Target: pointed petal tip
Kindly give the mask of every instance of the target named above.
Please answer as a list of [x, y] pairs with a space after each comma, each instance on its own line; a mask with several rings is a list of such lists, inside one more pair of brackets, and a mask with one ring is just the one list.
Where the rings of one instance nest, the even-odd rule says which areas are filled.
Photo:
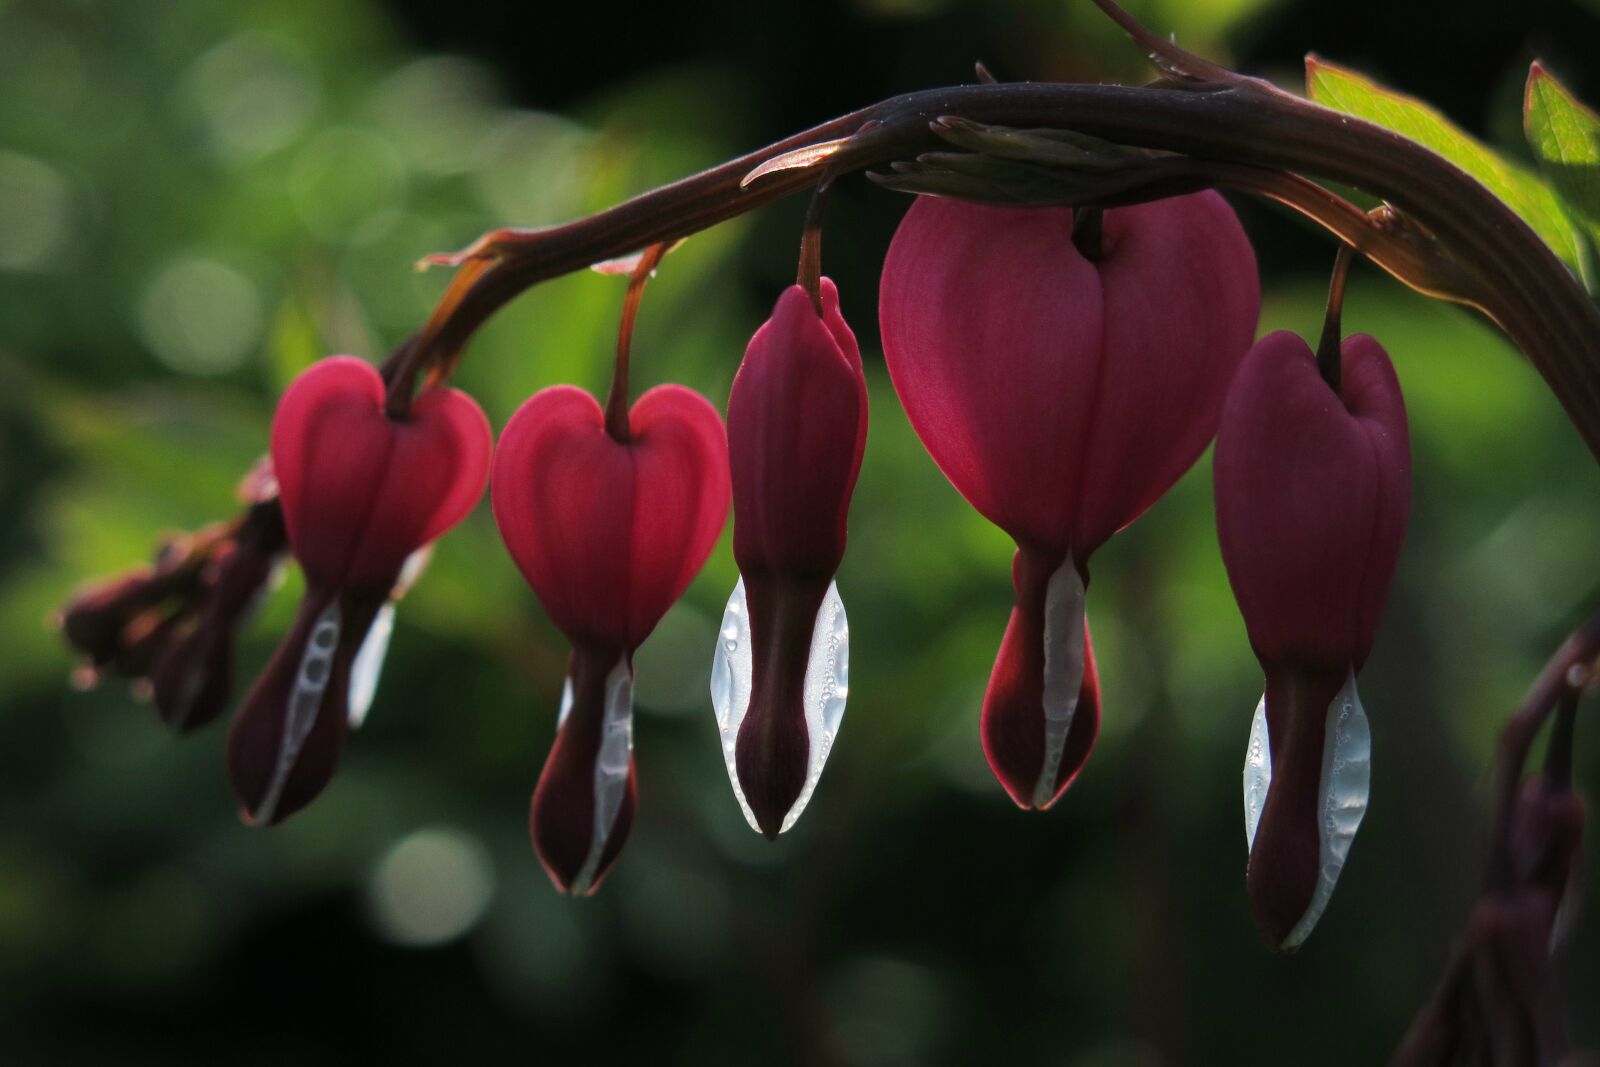
[[1014, 576], [1019, 597], [999, 649], [984, 700], [979, 729], [984, 753], [996, 778], [1020, 809], [1042, 811], [1050, 809], [1073, 784], [1089, 758], [1098, 735], [1101, 714], [1098, 676], [1091, 639], [1084, 612], [1081, 576], [1070, 557], [1060, 564], [1019, 550]]
[[[769, 841], [775, 841], [790, 823], [789, 816], [798, 801], [804, 785], [803, 781], [790, 781], [795, 776], [776, 773], [784, 766], [781, 762], [769, 764], [756, 757], [762, 753], [758, 745], [741, 745], [737, 747], [738, 774], [741, 792], [746, 800], [755, 828]], [[740, 760], [747, 750], [755, 755]]]

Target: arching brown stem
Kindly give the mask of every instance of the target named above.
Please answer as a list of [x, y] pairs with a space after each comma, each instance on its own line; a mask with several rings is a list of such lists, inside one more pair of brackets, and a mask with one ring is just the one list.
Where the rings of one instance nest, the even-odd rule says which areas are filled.
[[[450, 261], [460, 263], [492, 261], [426, 345], [434, 353], [453, 352], [493, 312], [534, 283], [654, 244], [681, 238], [813, 185], [824, 176], [913, 157], [943, 143], [928, 124], [945, 115], [996, 125], [1068, 129], [1127, 145], [1173, 152], [1198, 160], [1279, 171], [1278, 182], [1296, 174], [1346, 184], [1387, 201], [1410, 224], [1428, 233], [1471, 283], [1475, 302], [1509, 334], [1545, 378], [1590, 448], [1600, 459], [1600, 312], [1568, 270], [1521, 219], [1481, 184], [1441, 157], [1400, 135], [1236, 75], [1231, 81], [1178, 88], [1012, 83], [936, 89], [899, 96], [831, 121], [584, 219], [544, 230], [496, 230]], [[837, 142], [808, 164], [770, 171], [747, 185], [743, 179], [765, 163], [822, 142]]]

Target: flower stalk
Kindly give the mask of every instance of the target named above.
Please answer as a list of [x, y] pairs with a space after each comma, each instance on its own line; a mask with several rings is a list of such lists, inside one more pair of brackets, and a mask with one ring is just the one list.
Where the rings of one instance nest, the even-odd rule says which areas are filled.
[[[948, 117], [987, 125], [1071, 130], [1124, 145], [1180, 154], [1172, 169], [1221, 167], [1269, 196], [1274, 189], [1308, 206], [1327, 201], [1311, 216], [1410, 286], [1477, 306], [1516, 342], [1548, 383], [1590, 449], [1600, 460], [1600, 364], [1591, 355], [1600, 338], [1600, 312], [1564, 264], [1513, 211], [1473, 178], [1437, 154], [1397, 133], [1310, 102], [1256, 80], [1233, 75], [1225, 79], [1164, 81], [1146, 87], [1036, 83], [985, 84], [920, 91], [885, 100], [572, 223], [541, 230], [493, 230], [463, 252], [429, 260], [459, 266], [488, 261], [442, 323], [420, 339], [425, 363], [457, 350], [492, 313], [533, 284], [660, 242], [677, 240], [843, 173], [914, 157], [947, 144], [939, 129]], [[1389, 207], [1364, 221], [1344, 212], [1306, 179], [1341, 183], [1386, 201]]]

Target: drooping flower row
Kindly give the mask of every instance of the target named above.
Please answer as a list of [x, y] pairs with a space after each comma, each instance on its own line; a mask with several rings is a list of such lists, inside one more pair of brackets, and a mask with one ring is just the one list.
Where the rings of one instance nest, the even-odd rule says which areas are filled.
[[[406, 564], [466, 515], [490, 484], [495, 520], [515, 563], [572, 650], [553, 744], [532, 797], [529, 832], [544, 867], [563, 892], [592, 893], [620, 853], [640, 801], [632, 751], [633, 654], [705, 563], [732, 506], [739, 573], [712, 657], [711, 700], [733, 793], [752, 827], [772, 839], [792, 826], [810, 799], [838, 733], [848, 691], [848, 623], [835, 582], [868, 427], [862, 358], [832, 282], [814, 275], [785, 291], [750, 343], [730, 391], [726, 425], [709, 401], [680, 385], [659, 386], [628, 404], [625, 348], [637, 295], [630, 289], [614, 391], [606, 408], [578, 387], [552, 386], [527, 400], [495, 441], [480, 408], [465, 394], [435, 385], [392, 418], [379, 372], [350, 356], [323, 360], [294, 381], [279, 405], [271, 440], [282, 526], [262, 503], [208, 548], [96, 591], [68, 609], [67, 634], [101, 663], [149, 661], [159, 707], [174, 725], [194, 726], [221, 713], [230, 686], [233, 633], [286, 543], [308, 579], [298, 619], [234, 719], [228, 766], [246, 818], [271, 824], [292, 814], [324, 789], [370, 697]], [[1157, 501], [1216, 439], [1216, 502], [1222, 555], [1267, 679], [1244, 768], [1250, 902], [1270, 943], [1293, 948], [1321, 915], [1366, 804], [1367, 724], [1354, 688], [1399, 554], [1410, 494], [1404, 405], [1386, 355], [1369, 337], [1345, 341], [1342, 378], [1325, 378], [1304, 341], [1277, 333], [1252, 346], [1261, 300], [1253, 250], [1226, 202], [1209, 192], [1101, 212], [1001, 207], [922, 197], [908, 211], [885, 260], [878, 311], [888, 373], [919, 438], [960, 495], [1015, 540], [1015, 598], [981, 708], [982, 747], [1004, 790], [1020, 808], [1050, 808], [1083, 770], [1100, 728], [1101, 695], [1084, 603], [1093, 552]], [[124, 635], [139, 618], [155, 635], [142, 653]]]

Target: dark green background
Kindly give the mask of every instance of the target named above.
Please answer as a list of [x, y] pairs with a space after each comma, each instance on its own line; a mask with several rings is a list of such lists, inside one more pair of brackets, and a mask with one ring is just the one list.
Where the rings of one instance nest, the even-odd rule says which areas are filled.
[[[715, 624], [735, 574], [726, 542], [638, 656], [641, 812], [625, 854], [597, 898], [573, 903], [552, 892], [525, 839], [526, 802], [552, 736], [565, 650], [500, 548], [486, 505], [441, 544], [434, 566], [404, 605], [378, 702], [330, 791], [304, 814], [270, 833], [239, 826], [222, 765], [223, 728], [178, 742], [118, 683], [76, 693], [49, 615], [81, 580], [139, 562], [159, 532], [227, 515], [234, 480], [263, 448], [275, 394], [308, 361], [335, 350], [377, 357], [422, 320], [446, 277], [410, 265], [494, 226], [570, 219], [889, 93], [968, 79], [978, 57], [1004, 78], [1142, 80], [1140, 55], [1082, 0], [532, 5], [324, 0], [0, 0], [0, 1034], [5, 1063], [570, 1062], [1132, 1065], [1380, 1063], [1428, 992], [1476, 891], [1489, 751], [1497, 726], [1545, 657], [1595, 599], [1600, 475], [1540, 379], [1487, 324], [1357, 267], [1345, 321], [1388, 345], [1408, 394], [1415, 454], [1415, 514], [1393, 594], [1362, 688], [1376, 741], [1372, 806], [1334, 901], [1305, 951], [1283, 959], [1259, 945], [1245, 904], [1239, 771], [1260, 680], [1215, 550], [1208, 460], [1096, 558], [1089, 602], [1104, 686], [1105, 732], [1080, 784], [1047, 816], [1016, 812], [990, 776], [977, 744], [977, 707], [1010, 603], [1008, 540], [967, 510], [917, 445], [884, 377], [874, 321], [875, 274], [903, 201], [854, 178], [839, 187], [823, 252], [868, 360], [874, 419], [840, 583], [853, 623], [851, 708], [821, 788], [796, 830], [771, 846], [743, 825], [724, 774], [705, 689]], [[1309, 49], [1433, 100], [1470, 129], [1517, 153], [1521, 78], [1535, 54], [1592, 100], [1600, 22], [1593, 4], [1162, 2], [1132, 8], [1185, 45], [1291, 85]], [[785, 203], [695, 238], [671, 257], [646, 299], [635, 346], [636, 386], [682, 380], [722, 403], [744, 342], [792, 274], [801, 203]], [[499, 427], [527, 394], [554, 381], [604, 387], [622, 283], [588, 274], [553, 282], [513, 304], [474, 343], [459, 375]], [[1285, 214], [1239, 204], [1262, 258], [1267, 328], [1318, 328], [1330, 246]], [[1592, 893], [1568, 966], [1578, 1034], [1600, 1044], [1600, 923]], [[296, 600], [292, 577], [242, 643], [246, 668], [263, 663]], [[1580, 775], [1600, 782], [1596, 744], [1580, 732]]]

